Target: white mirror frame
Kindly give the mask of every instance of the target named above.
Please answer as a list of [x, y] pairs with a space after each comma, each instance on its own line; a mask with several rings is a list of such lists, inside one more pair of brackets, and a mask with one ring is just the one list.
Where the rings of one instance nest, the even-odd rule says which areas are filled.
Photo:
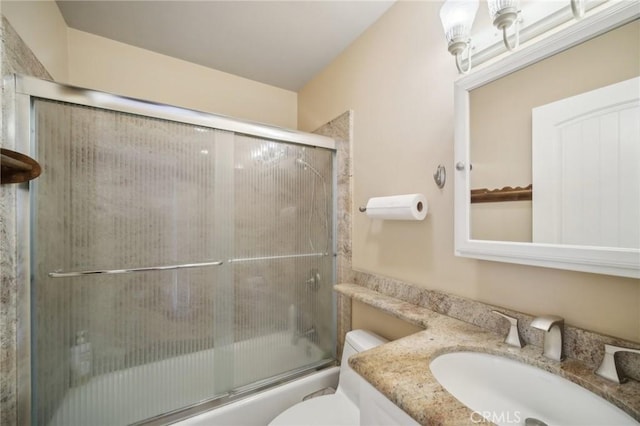
[[464, 257], [561, 269], [627, 277], [640, 278], [640, 249], [628, 249], [604, 247], [531, 243], [482, 240], [470, 239], [470, 175], [468, 166], [471, 162], [470, 157], [470, 130], [469, 92], [472, 90], [606, 32], [640, 17], [640, 2], [627, 0], [612, 2], [603, 9], [589, 14], [582, 19], [564, 27], [525, 47], [456, 81], [454, 89], [455, 115], [455, 161], [456, 165], [455, 180], [455, 255]]

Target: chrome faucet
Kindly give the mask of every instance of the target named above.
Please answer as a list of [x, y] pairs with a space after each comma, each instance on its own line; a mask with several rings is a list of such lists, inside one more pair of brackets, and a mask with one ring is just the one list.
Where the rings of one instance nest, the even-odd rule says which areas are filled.
[[564, 319], [558, 316], [550, 315], [545, 316], [541, 316], [534, 319], [531, 324], [532, 327], [545, 331], [543, 348], [543, 355], [548, 358], [557, 361], [562, 361], [564, 358], [563, 348], [564, 328]]
[[313, 290], [317, 290], [321, 281], [321, 276], [318, 269], [317, 268], [313, 268], [310, 272], [310, 278], [309, 278], [304, 282]]
[[619, 384], [625, 382], [626, 378], [620, 378], [614, 356], [616, 352], [630, 352], [640, 354], [640, 350], [629, 348], [605, 344], [605, 352], [604, 357], [600, 366], [596, 371], [596, 374], [613, 381]]
[[506, 319], [510, 322], [510, 329], [505, 339], [505, 343], [514, 347], [523, 348], [524, 344], [519, 333], [517, 325], [519, 324], [517, 318], [512, 317], [498, 311], [492, 310], [491, 312], [500, 316]]

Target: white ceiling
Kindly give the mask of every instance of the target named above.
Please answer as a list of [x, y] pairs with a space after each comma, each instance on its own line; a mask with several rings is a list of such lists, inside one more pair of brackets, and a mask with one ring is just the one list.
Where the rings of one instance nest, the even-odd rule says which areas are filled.
[[247, 78], [290, 90], [297, 91], [335, 58], [386, 11], [395, 0], [289, 1], [159, 1], [154, 0], [136, 1], [56, 1], [68, 26], [80, 30]]

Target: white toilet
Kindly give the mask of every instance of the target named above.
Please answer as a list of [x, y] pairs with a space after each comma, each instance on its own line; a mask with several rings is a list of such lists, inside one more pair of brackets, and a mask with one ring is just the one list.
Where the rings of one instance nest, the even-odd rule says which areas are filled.
[[284, 411], [269, 423], [270, 426], [314, 426], [345, 425], [354, 426], [360, 424], [359, 396], [360, 382], [365, 380], [349, 367], [348, 362], [349, 357], [359, 352], [373, 348], [387, 342], [387, 340], [370, 332], [362, 330], [355, 330], [347, 333], [341, 362], [338, 387], [335, 394], [316, 397], [299, 403]]

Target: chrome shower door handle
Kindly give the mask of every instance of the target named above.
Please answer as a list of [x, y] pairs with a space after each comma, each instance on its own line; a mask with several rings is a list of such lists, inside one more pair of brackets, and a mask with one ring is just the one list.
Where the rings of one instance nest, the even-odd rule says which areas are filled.
[[82, 276], [93, 275], [102, 275], [125, 274], [137, 272], [160, 271], [184, 269], [204, 267], [215, 266], [219, 266], [224, 263], [221, 261], [212, 261], [210, 262], [206, 262], [182, 264], [157, 266], [145, 267], [141, 267], [125, 269], [97, 270], [90, 270], [66, 272], [57, 271], [48, 273], [48, 276], [52, 278], [58, 278]]

